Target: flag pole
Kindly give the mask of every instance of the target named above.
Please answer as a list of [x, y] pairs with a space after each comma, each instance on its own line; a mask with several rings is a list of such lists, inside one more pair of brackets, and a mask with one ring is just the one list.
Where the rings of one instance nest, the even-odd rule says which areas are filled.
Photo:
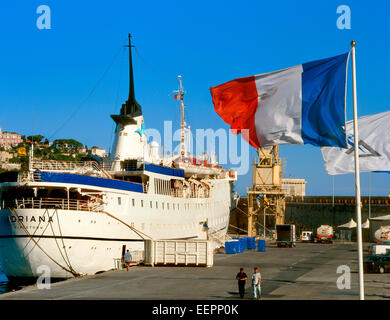
[[361, 206], [360, 187], [359, 164], [359, 147], [358, 128], [357, 105], [356, 80], [356, 69], [355, 52], [355, 48], [356, 42], [352, 40], [351, 44], [352, 58], [352, 70], [353, 92], [353, 106], [354, 140], [354, 147], [355, 169], [355, 176], [356, 198], [357, 231], [358, 253], [359, 279], [359, 286], [360, 300], [364, 300], [364, 284], [363, 261], [363, 250], [362, 239], [361, 216]]

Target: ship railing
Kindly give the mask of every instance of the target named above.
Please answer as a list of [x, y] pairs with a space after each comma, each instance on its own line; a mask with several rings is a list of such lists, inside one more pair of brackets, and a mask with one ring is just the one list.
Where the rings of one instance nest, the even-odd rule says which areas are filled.
[[47, 198], [18, 198], [20, 199], [8, 200], [3, 200], [2, 205], [2, 209], [8, 208], [23, 209], [51, 209], [70, 210], [85, 211], [96, 212], [100, 212], [104, 209], [102, 204], [98, 202], [91, 201], [85, 200], [67, 199]]
[[179, 189], [171, 189], [171, 195], [172, 197], [176, 197], [183, 198], [183, 190]]
[[29, 182], [31, 180], [30, 176], [28, 172], [22, 172], [24, 173], [19, 173], [18, 176], [18, 182]]
[[107, 171], [111, 171], [112, 167], [113, 161], [102, 161], [104, 162], [100, 165]]
[[95, 161], [68, 161], [46, 160], [32, 160], [32, 169], [37, 170], [51, 172], [70, 172], [82, 174], [87, 174], [91, 171], [97, 173], [101, 176], [108, 178], [113, 178], [106, 169], [100, 165]]
[[[208, 198], [210, 197], [210, 193], [208, 191], [204, 191], [203, 193], [196, 191], [191, 191], [189, 198]], [[171, 187], [170, 191], [170, 195], [173, 197], [183, 198], [184, 196], [184, 191], [181, 189], [172, 189]]]

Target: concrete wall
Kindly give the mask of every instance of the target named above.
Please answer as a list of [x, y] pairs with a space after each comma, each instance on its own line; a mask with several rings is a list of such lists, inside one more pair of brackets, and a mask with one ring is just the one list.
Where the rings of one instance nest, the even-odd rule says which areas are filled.
[[[348, 222], [352, 218], [356, 223], [356, 212], [355, 197], [335, 197], [333, 202], [332, 196], [305, 196], [307, 197], [286, 198], [286, 204], [285, 221], [296, 225], [297, 233], [306, 230], [315, 232], [318, 226], [325, 224], [333, 226], [338, 236], [351, 241], [356, 240], [356, 229], [348, 230], [337, 229], [336, 227]], [[233, 212], [230, 220], [230, 224], [241, 229], [247, 230], [247, 199], [243, 196], [238, 204], [238, 208]], [[385, 197], [371, 197], [371, 217], [376, 217], [390, 214], [390, 206], [388, 203], [389, 198]], [[372, 242], [376, 230], [382, 225], [387, 225], [390, 223], [382, 222], [370, 223], [370, 230], [363, 230], [363, 237], [365, 241]], [[368, 219], [369, 209], [368, 197], [362, 197], [362, 224]], [[231, 226], [229, 231], [234, 233], [239, 230]], [[273, 229], [271, 225], [267, 225], [268, 228]]]
[[[315, 231], [318, 226], [322, 224], [327, 224], [333, 226], [336, 232], [340, 235], [345, 232], [348, 236], [348, 232], [342, 231], [335, 227], [348, 222], [352, 218], [356, 223], [356, 212], [355, 197], [334, 197], [334, 204], [331, 196], [310, 196], [302, 198], [295, 198], [287, 199], [285, 217], [286, 223], [294, 223], [299, 231], [305, 229]], [[387, 197], [371, 197], [371, 217], [376, 217], [390, 214], [390, 206]], [[365, 241], [372, 241], [375, 231], [382, 225], [386, 225], [386, 223], [371, 223], [369, 230], [363, 230], [363, 236]], [[368, 197], [362, 197], [362, 224], [366, 221], [369, 216], [369, 208]], [[353, 241], [356, 237], [356, 229], [352, 229], [350, 235]]]

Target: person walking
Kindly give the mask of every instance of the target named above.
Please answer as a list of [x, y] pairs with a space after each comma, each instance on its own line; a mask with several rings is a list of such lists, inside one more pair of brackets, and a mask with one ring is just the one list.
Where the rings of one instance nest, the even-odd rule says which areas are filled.
[[257, 267], [255, 267], [254, 270], [254, 272], [252, 276], [252, 282], [254, 297], [254, 299], [260, 299], [261, 293], [261, 275]]
[[128, 249], [124, 256], [124, 258], [126, 266], [127, 271], [129, 270], [131, 262], [132, 257], [130, 252]]
[[238, 281], [238, 286], [240, 298], [242, 298], [244, 297], [245, 289], [245, 283], [248, 278], [243, 268], [240, 268], [240, 272], [237, 274], [236, 278]]

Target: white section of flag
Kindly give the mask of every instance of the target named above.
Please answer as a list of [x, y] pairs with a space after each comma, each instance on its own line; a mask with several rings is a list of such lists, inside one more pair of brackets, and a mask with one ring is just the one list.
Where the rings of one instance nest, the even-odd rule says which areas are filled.
[[255, 76], [256, 88], [258, 92], [258, 105], [255, 116], [255, 122], [256, 132], [260, 145], [267, 146], [281, 144], [304, 144], [301, 134], [302, 102], [302, 74], [303, 70], [302, 65], [266, 74]]
[[[359, 162], [360, 172], [385, 171], [390, 171], [390, 111], [363, 117], [358, 119], [359, 141]], [[328, 174], [333, 175], [350, 173], [354, 173], [354, 159], [353, 136], [353, 121], [348, 121], [346, 131], [348, 138], [348, 149], [344, 149], [336, 147], [322, 147], [321, 149], [325, 164], [325, 169]]]

